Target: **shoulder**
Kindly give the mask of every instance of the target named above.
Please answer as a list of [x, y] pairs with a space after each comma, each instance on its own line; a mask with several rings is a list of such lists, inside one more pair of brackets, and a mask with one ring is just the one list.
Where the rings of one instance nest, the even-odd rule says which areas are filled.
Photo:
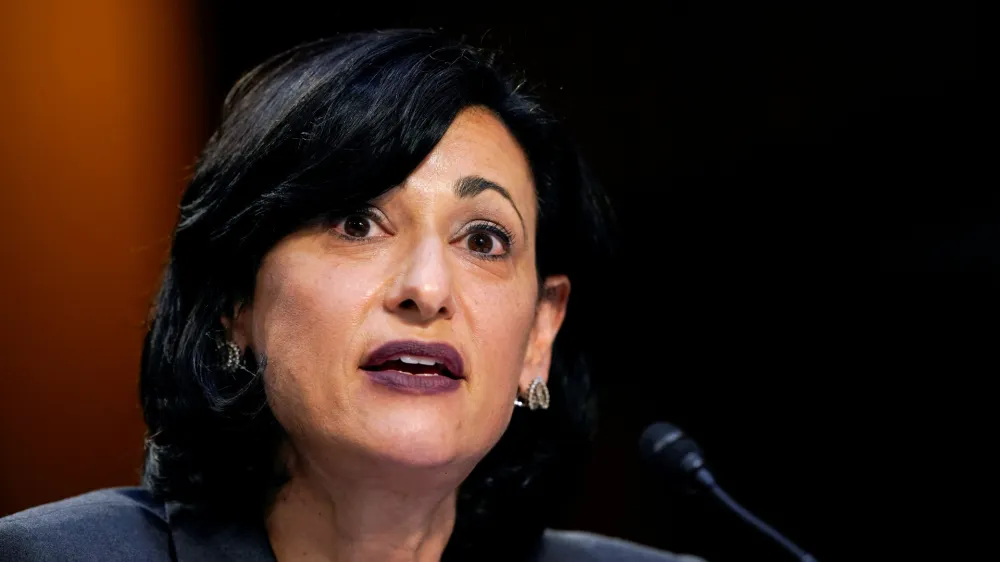
[[141, 488], [115, 488], [96, 491], [29, 509], [0, 519], [0, 560], [66, 560], [89, 561], [146, 560], [169, 559], [169, 533], [163, 506]]
[[581, 531], [549, 530], [544, 531], [538, 562], [593, 562], [616, 561], [641, 562], [705, 562], [700, 558], [688, 555], [678, 555], [621, 539]]

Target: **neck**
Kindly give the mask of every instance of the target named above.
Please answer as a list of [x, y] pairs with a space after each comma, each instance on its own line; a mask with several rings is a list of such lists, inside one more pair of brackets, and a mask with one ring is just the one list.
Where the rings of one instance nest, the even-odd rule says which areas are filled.
[[280, 491], [267, 517], [266, 526], [273, 551], [280, 562], [328, 561], [343, 562], [383, 560], [389, 562], [438, 562], [454, 527], [457, 491], [455, 486], [418, 485], [410, 478], [408, 484], [398, 479], [374, 478], [349, 478], [332, 474], [306, 462], [293, 462], [290, 481]]

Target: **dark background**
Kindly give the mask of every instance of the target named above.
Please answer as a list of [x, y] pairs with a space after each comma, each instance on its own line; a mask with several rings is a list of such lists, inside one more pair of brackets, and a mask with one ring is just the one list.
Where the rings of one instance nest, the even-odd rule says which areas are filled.
[[789, 8], [672, 3], [650, 11], [601, 9], [548, 16], [532, 12], [512, 23], [469, 24], [466, 14], [362, 17], [326, 13], [311, 3], [283, 2], [280, 10], [241, 10], [237, 2], [205, 3], [203, 35], [209, 63], [209, 114], [217, 120], [218, 103], [235, 78], [266, 56], [301, 41], [351, 30], [397, 27], [433, 27], [476, 44], [497, 48], [538, 86], [551, 108], [567, 121], [618, 207], [623, 231], [620, 260], [608, 273], [605, 300], [580, 314], [607, 338], [598, 355], [602, 378], [601, 432], [579, 501], [563, 525], [606, 533], [721, 561], [782, 559], [781, 553], [705, 501], [668, 494], [638, 469], [635, 442], [644, 425], [660, 419], [679, 424], [700, 441], [722, 484], [739, 500], [822, 559], [901, 559], [905, 552], [927, 557], [964, 548], [975, 527], [960, 505], [962, 483], [975, 481], [984, 445], [974, 433], [987, 422], [983, 384], [995, 371], [995, 283], [1000, 253], [996, 181], [986, 164], [985, 99], [977, 78], [975, 6], [967, 4]]

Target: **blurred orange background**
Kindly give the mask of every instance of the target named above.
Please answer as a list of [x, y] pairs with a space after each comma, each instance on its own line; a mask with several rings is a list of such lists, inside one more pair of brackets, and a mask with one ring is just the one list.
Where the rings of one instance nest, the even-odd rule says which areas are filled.
[[4, 202], [0, 209], [0, 361], [0, 515], [102, 486], [129, 485], [139, 481], [143, 427], [138, 401], [138, 371], [144, 323], [169, 246], [169, 237], [180, 194], [202, 137], [193, 3], [174, 0], [145, 1], [123, 0], [17, 0], [0, 3], [0, 177]]

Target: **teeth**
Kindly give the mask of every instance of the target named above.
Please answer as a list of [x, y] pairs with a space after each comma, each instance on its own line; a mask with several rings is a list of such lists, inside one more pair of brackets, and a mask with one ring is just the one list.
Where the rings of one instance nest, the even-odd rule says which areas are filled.
[[428, 358], [412, 356], [401, 356], [397, 359], [404, 363], [411, 364], [415, 364], [426, 365], [428, 366], [437, 364], [438, 362], [432, 359]]

